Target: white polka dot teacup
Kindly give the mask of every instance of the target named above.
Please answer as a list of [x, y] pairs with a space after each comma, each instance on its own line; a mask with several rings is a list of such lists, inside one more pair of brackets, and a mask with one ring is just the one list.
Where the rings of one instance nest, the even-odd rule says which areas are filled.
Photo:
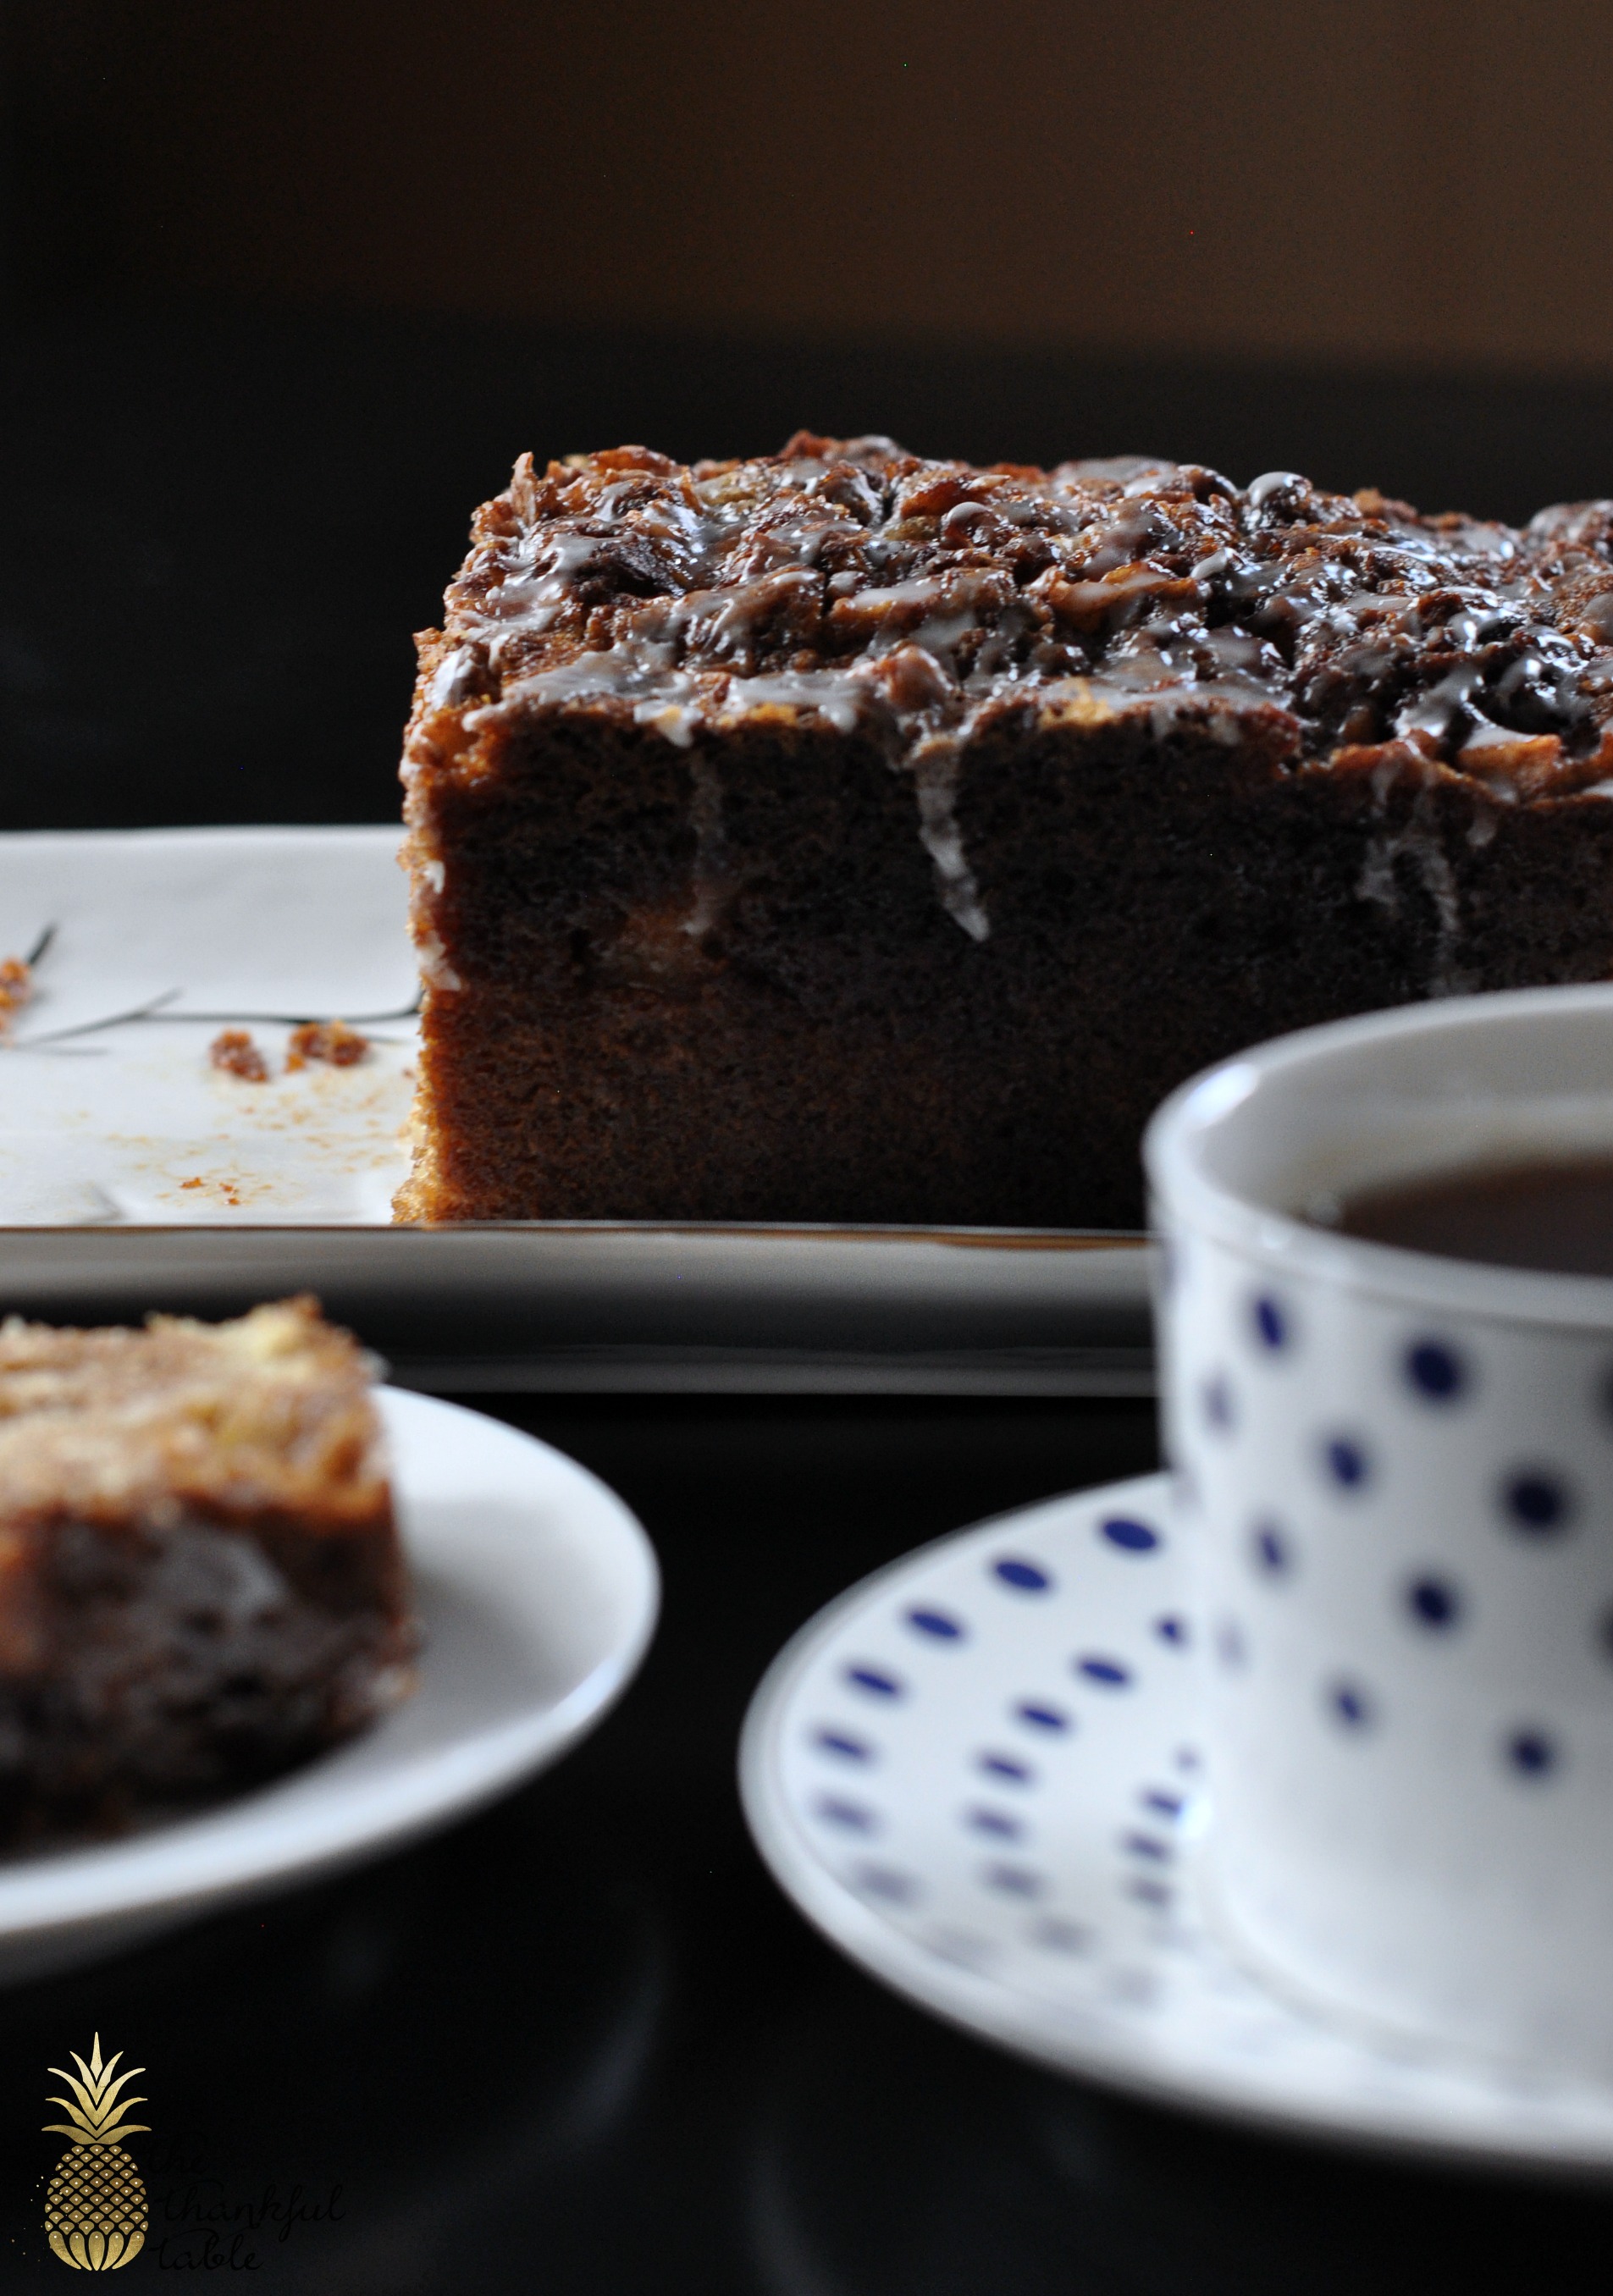
[[1304, 1209], [1361, 1187], [1468, 1163], [1613, 1150], [1613, 987], [1454, 999], [1310, 1031], [1258, 1049], [1183, 1087], [1155, 1118], [1146, 1149], [1160, 1234], [1165, 1435], [1197, 1576], [1211, 1815], [1206, 1853], [1211, 1897], [1233, 1941], [1280, 1983], [1377, 2023], [1557, 2071], [1613, 2079], [1613, 1281], [1491, 1267], [1372, 1244], [1305, 1222]]

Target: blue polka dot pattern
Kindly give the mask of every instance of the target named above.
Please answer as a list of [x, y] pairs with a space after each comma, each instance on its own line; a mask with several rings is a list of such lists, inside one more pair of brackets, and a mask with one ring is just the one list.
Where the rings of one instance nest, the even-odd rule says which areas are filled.
[[1251, 1536], [1251, 1553], [1256, 1568], [1266, 1577], [1283, 1576], [1289, 1570], [1292, 1558], [1286, 1537], [1275, 1524], [1268, 1521], [1258, 1525]]
[[1030, 1593], [1042, 1593], [1049, 1590], [1052, 1581], [1049, 1575], [1038, 1566], [1022, 1559], [1009, 1557], [997, 1560], [992, 1566], [996, 1576], [1005, 1585], [1017, 1591]]
[[904, 1694], [904, 1685], [898, 1677], [869, 1665], [858, 1664], [847, 1667], [844, 1678], [852, 1685], [873, 1695], [887, 1698], [898, 1698]]
[[852, 1877], [855, 1884], [868, 1895], [894, 1904], [908, 1904], [920, 1895], [918, 1885], [914, 1877], [892, 1868], [864, 1864], [857, 1869]]
[[816, 1805], [816, 1815], [821, 1819], [840, 1827], [864, 1833], [874, 1832], [878, 1823], [874, 1813], [862, 1805], [831, 1797], [822, 1797]]
[[1463, 1356], [1446, 1341], [1423, 1337], [1407, 1346], [1403, 1359], [1404, 1376], [1414, 1392], [1426, 1400], [1440, 1404], [1454, 1402], [1465, 1393], [1469, 1384], [1469, 1375]]
[[1372, 1702], [1368, 1694], [1359, 1685], [1349, 1682], [1337, 1682], [1329, 1685], [1326, 1693], [1326, 1702], [1329, 1710], [1337, 1721], [1351, 1730], [1360, 1730], [1369, 1726], [1375, 1718]]
[[815, 1742], [819, 1749], [842, 1759], [865, 1763], [874, 1760], [874, 1750], [864, 1742], [840, 1732], [824, 1729], [817, 1732]]
[[[1273, 1898], [1305, 1858], [1304, 1890], [1324, 1889], [1315, 1846], [1372, 1858], [1383, 1905], [1361, 1954], [1402, 1950], [1392, 1922], [1396, 1890], [1460, 1886], [1477, 1825], [1497, 1890], [1521, 1871], [1518, 1897], [1582, 1838], [1600, 1765], [1576, 1702], [1613, 1703], [1613, 1564], [1601, 1556], [1601, 1476], [1613, 1472], [1613, 1406], [1604, 1416], [1600, 1379], [1613, 1369], [1613, 1341], [1586, 1342], [1561, 1376], [1514, 1390], [1502, 1339], [1451, 1323], [1469, 1361], [1465, 1410], [1436, 1409], [1404, 1368], [1422, 1321], [1386, 1299], [1364, 1342], [1346, 1344], [1290, 1267], [1271, 1275], [1295, 1301], [1288, 1356], [1262, 1361], [1251, 1338], [1252, 1300], [1264, 1281], [1249, 1255], [1216, 1283], [1218, 1328], [1197, 1339], [1173, 1391], [1188, 1406], [1171, 1431], [1202, 1463], [1207, 1514], [1178, 1518], [1164, 1477], [1041, 1506], [934, 1550], [843, 1607], [775, 1728], [796, 1845], [834, 1879], [852, 1923], [889, 1923], [944, 1976], [944, 1966], [1132, 2016], [1123, 1981], [1153, 1975], [1171, 2015], [1197, 1948], [1200, 1839], [1261, 1842]], [[1197, 1410], [1198, 1373], [1223, 1364], [1235, 1382], [1239, 1420], [1230, 1443], [1214, 1437]], [[1197, 1658], [1178, 1660], [1188, 1624], [1210, 1660], [1209, 1749], [1200, 1767], [1183, 1736], [1197, 1708]], [[1328, 1442], [1354, 1446], [1368, 1471], [1360, 1497], [1332, 1488]], [[1253, 1748], [1240, 1795], [1214, 1809], [1202, 1790]], [[1242, 1636], [1251, 1661], [1241, 1677], [1219, 1671]], [[1354, 1949], [1348, 1902], [1338, 1906], [1341, 1968]], [[1117, 1524], [1157, 1531], [1156, 1548], [1115, 1536]], [[1017, 1587], [997, 1566], [1019, 1561], [1034, 1577]], [[1312, 1360], [1328, 1371], [1307, 1409]]]
[[[1402, 1369], [1420, 1327], [1387, 1300], [1376, 1334], [1335, 1377], [1334, 1328], [1296, 1282], [1289, 1355], [1262, 1363], [1249, 1336], [1255, 1278], [1239, 1269], [1217, 1294], [1222, 1325], [1198, 1366], [1226, 1365], [1237, 1389], [1237, 1431], [1223, 1443], [1199, 1417], [1196, 1365], [1186, 1368], [1186, 1438], [1203, 1464], [1206, 1517], [1177, 1517], [1162, 1477], [1001, 1522], [875, 1588], [838, 1622], [793, 1716], [786, 1746], [798, 1844], [832, 1874], [855, 1919], [898, 1925], [918, 1954], [1025, 1987], [1085, 1984], [1108, 2016], [1122, 1973], [1159, 1970], [1166, 1996], [1194, 1947], [1200, 1833], [1212, 1824], [1203, 1775], [1176, 1767], [1198, 1693], [1182, 1637], [1210, 1659], [1213, 1745], [1205, 1765], [1219, 1784], [1226, 1746], [1274, 1749], [1265, 1776], [1254, 1762], [1239, 1821], [1269, 1823], [1272, 1873], [1282, 1882], [1282, 1791], [1329, 1841], [1362, 1842], [1392, 1866], [1384, 1890], [1451, 1859], [1446, 1816], [1473, 1808], [1503, 1849], [1546, 1860], [1594, 1787], [1594, 1751], [1569, 1699], [1613, 1695], [1613, 1564], [1599, 1564], [1601, 1466], [1613, 1472], [1613, 1414], [1602, 1416], [1598, 1382], [1613, 1341], [1543, 1398], [1578, 1409], [1576, 1426], [1517, 1406], [1499, 1343], [1453, 1326], [1471, 1362], [1465, 1411], [1435, 1409]], [[1567, 1623], [1562, 1677], [1495, 1671], [1493, 1655], [1526, 1605]], [[1085, 1933], [1091, 1966], [1038, 1948], [1038, 1923], [1057, 1917]], [[1329, 1382], [1309, 1411], [1291, 1382], [1324, 1357]], [[1365, 1488], [1337, 1485], [1328, 1444], [1352, 1447]], [[1029, 1586], [1000, 1574], [1003, 1562], [1028, 1565]], [[1245, 1673], [1221, 1672], [1247, 1651]]]
[[986, 1886], [1007, 1894], [1029, 1898], [1041, 1895], [1046, 1886], [1042, 1876], [1026, 1868], [999, 1864], [987, 1868], [983, 1877]]
[[1231, 1431], [1235, 1420], [1235, 1407], [1230, 1386], [1224, 1374], [1217, 1373], [1205, 1381], [1201, 1390], [1200, 1402], [1205, 1419], [1213, 1429], [1222, 1433]]
[[937, 1640], [956, 1641], [963, 1638], [966, 1630], [962, 1624], [949, 1614], [927, 1608], [912, 1608], [907, 1613], [907, 1623], [915, 1630]]
[[1533, 1780], [1543, 1779], [1558, 1767], [1560, 1758], [1557, 1747], [1548, 1734], [1537, 1728], [1527, 1727], [1513, 1733], [1507, 1741], [1506, 1758], [1516, 1774]]
[[1161, 1533], [1142, 1521], [1124, 1517], [1105, 1519], [1100, 1527], [1101, 1534], [1110, 1544], [1126, 1552], [1141, 1554], [1156, 1549], [1162, 1545]]
[[982, 1807], [975, 1807], [965, 1813], [965, 1823], [974, 1830], [998, 1838], [1010, 1840], [1018, 1839], [1025, 1830], [1022, 1821], [1009, 1814]]
[[1032, 1767], [1015, 1757], [988, 1751], [980, 1756], [978, 1765], [981, 1769], [990, 1775], [1016, 1784], [1028, 1785], [1033, 1782], [1035, 1773]]
[[1424, 1577], [1414, 1580], [1406, 1589], [1406, 1602], [1415, 1622], [1427, 1628], [1441, 1630], [1453, 1627], [1461, 1616], [1462, 1600], [1458, 1589], [1449, 1581], [1435, 1577]]
[[1240, 1624], [1236, 1619], [1229, 1618], [1219, 1622], [1215, 1631], [1215, 1644], [1216, 1653], [1223, 1668], [1230, 1671], [1242, 1670], [1249, 1661], [1247, 1638]]
[[1370, 1476], [1370, 1463], [1365, 1446], [1355, 1437], [1339, 1434], [1325, 1439], [1322, 1448], [1323, 1463], [1328, 1478], [1336, 1488], [1347, 1492], [1357, 1492], [1365, 1487]]
[[1566, 1526], [1571, 1511], [1568, 1494], [1563, 1482], [1549, 1471], [1531, 1468], [1514, 1472], [1505, 1479], [1502, 1488], [1502, 1506], [1515, 1527], [1528, 1535], [1550, 1534]]
[[1084, 1678], [1107, 1688], [1127, 1687], [1132, 1680], [1131, 1671], [1123, 1662], [1106, 1656], [1092, 1654], [1081, 1657], [1075, 1661], [1076, 1669]]
[[1251, 1318], [1256, 1340], [1263, 1348], [1272, 1352], [1281, 1351], [1288, 1346], [1290, 1336], [1289, 1317], [1282, 1306], [1270, 1295], [1260, 1295], [1251, 1304]]
[[1125, 1837], [1122, 1845], [1126, 1853], [1135, 1857], [1156, 1864], [1166, 1865], [1173, 1861], [1174, 1852], [1172, 1845], [1155, 1837], [1140, 1833], [1133, 1833]]

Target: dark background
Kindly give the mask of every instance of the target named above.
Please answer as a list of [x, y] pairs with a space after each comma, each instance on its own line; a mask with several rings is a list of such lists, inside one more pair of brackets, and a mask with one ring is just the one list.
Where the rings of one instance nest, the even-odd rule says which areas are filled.
[[[1273, 466], [1515, 520], [1550, 500], [1613, 493], [1613, 40], [1591, 0], [1155, 0], [1148, 7], [1061, 0], [576, 6], [465, 0], [10, 0], [0, 31], [0, 826], [391, 818], [416, 629], [432, 620], [475, 503], [501, 486], [514, 458], [638, 439], [683, 456], [774, 448], [794, 427], [888, 430], [924, 452], [1035, 461], [1136, 449], [1214, 463], [1241, 481]], [[39, 2234], [45, 2066], [95, 2030], [150, 2067], [154, 2239], [197, 2204], [344, 2187], [341, 2215], [265, 2243], [259, 2284], [357, 2296], [480, 2287], [613, 2296], [1378, 2296], [1606, 2286], [1613, 2203], [1543, 2181], [1387, 2165], [1132, 2105], [1019, 2065], [902, 2005], [816, 1939], [763, 1874], [741, 1825], [731, 1767], [744, 1704], [768, 1660], [803, 1618], [866, 1570], [968, 1519], [1154, 1463], [1148, 1406], [481, 1399], [605, 1474], [646, 1521], [667, 1573], [663, 1628], [627, 1702], [563, 1768], [437, 1844], [81, 1973], [0, 1994], [0, 2285], [58, 2276]]]
[[1272, 466], [1515, 519], [1549, 501], [1613, 491], [1613, 299], [1606, 291], [1613, 188], [1613, 43], [1589, 0], [1350, 0], [1116, 9], [1080, 0], [820, 5], [548, 6], [524, 0], [12, 0], [4, 21], [0, 553], [0, 821], [9, 825], [388, 818], [414, 631], [433, 620], [474, 504], [501, 486], [514, 458], [638, 439], [681, 455], [771, 449], [794, 427], [887, 430], [924, 452], [1038, 461], [1133, 448], [1210, 462], [1243, 481]]

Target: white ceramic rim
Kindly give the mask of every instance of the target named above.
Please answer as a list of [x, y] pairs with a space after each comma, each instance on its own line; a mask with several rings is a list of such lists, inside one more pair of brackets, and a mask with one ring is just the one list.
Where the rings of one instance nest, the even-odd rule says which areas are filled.
[[1447, 1259], [1334, 1234], [1234, 1192], [1206, 1171], [1201, 1148], [1217, 1123], [1242, 1104], [1259, 1084], [1373, 1044], [1476, 1030], [1528, 1013], [1613, 1013], [1613, 982], [1449, 998], [1381, 1012], [1292, 1033], [1237, 1055], [1189, 1079], [1157, 1109], [1145, 1134], [1143, 1155], [1150, 1188], [1158, 1201], [1187, 1234], [1206, 1235], [1280, 1272], [1340, 1289], [1454, 1315], [1540, 1327], [1613, 1332], [1613, 1277], [1572, 1276]]

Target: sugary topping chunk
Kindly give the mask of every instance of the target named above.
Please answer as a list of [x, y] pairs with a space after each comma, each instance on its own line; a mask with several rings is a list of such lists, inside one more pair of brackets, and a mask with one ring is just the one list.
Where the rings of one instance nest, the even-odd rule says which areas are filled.
[[338, 1018], [327, 1021], [303, 1023], [292, 1029], [288, 1043], [286, 1065], [288, 1072], [299, 1071], [313, 1062], [340, 1067], [354, 1066], [367, 1057], [370, 1040]]
[[924, 460], [880, 438], [836, 440], [800, 433], [776, 456], [685, 466], [638, 447], [517, 467], [510, 488], [477, 513], [470, 556], [449, 594], [444, 632], [426, 641], [416, 729], [548, 707], [621, 711], [684, 743], [699, 726], [761, 710], [813, 711], [842, 728], [870, 724], [916, 755], [927, 742], [951, 743], [994, 712], [1062, 701], [1100, 715], [1182, 707], [1283, 712], [1295, 764], [1393, 742], [1495, 784], [1554, 785], [1595, 778], [1613, 702], [1613, 504], [1575, 504], [1543, 512], [1522, 531], [1457, 516], [1428, 517], [1368, 489], [1352, 497], [1321, 493], [1297, 474], [1275, 471], [1240, 488], [1210, 469], [1136, 458], [1068, 463], [1053, 470]]
[[269, 1072], [266, 1059], [249, 1031], [242, 1029], [225, 1029], [210, 1044], [208, 1056], [211, 1068], [249, 1082], [267, 1081]]
[[14, 957], [0, 959], [0, 1036], [6, 1034], [16, 1013], [31, 1000], [33, 993], [32, 966], [25, 960]]
[[238, 1320], [210, 1325], [183, 1317], [152, 1316], [144, 1329], [59, 1329], [10, 1318], [0, 1324], [0, 1524], [15, 1531], [33, 1520], [69, 1514], [88, 1521], [165, 1521], [190, 1509], [225, 1521], [265, 1508], [311, 1508], [322, 1519], [366, 1516], [386, 1488], [379, 1426], [371, 1400], [369, 1363], [350, 1335], [324, 1323], [317, 1301], [305, 1297], [259, 1307]]

